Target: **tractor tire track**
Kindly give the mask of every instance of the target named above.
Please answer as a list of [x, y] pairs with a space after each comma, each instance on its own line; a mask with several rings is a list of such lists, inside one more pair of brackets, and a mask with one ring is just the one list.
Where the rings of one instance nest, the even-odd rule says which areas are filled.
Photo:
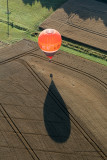
[[[84, 129], [75, 118], [69, 111], [67, 111], [63, 105], [56, 96], [50, 89], [49, 91], [49, 88], [44, 82], [33, 69], [27, 62], [21, 59], [17, 61], [19, 61], [22, 65], [23, 64], [26, 68], [31, 74], [35, 79], [37, 82], [38, 80], [38, 82], [47, 93], [48, 91], [50, 96], [58, 106], [65, 114], [70, 120], [78, 129], [89, 143], [93, 146], [97, 153], [101, 156], [103, 160], [106, 160], [106, 155], [103, 151], [97, 144]], [[69, 113], [69, 118], [68, 116]]]

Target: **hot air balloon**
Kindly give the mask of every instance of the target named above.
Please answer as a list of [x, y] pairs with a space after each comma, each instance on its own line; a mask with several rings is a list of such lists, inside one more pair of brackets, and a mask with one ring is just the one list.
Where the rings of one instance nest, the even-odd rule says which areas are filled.
[[60, 33], [54, 29], [46, 29], [42, 31], [39, 35], [38, 40], [38, 44], [40, 48], [46, 55], [46, 57], [47, 55], [50, 61], [56, 52], [57, 51], [58, 51], [61, 45], [62, 39]]

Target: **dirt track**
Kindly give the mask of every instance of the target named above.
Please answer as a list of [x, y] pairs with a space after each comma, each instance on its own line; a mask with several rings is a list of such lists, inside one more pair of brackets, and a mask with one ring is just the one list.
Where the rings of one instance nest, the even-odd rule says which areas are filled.
[[49, 17], [39, 26], [44, 29], [47, 28], [54, 28], [58, 30], [61, 34], [63, 36], [88, 45], [107, 51], [107, 5], [103, 3], [93, 0], [68, 0], [67, 2], [58, 9]]
[[[107, 67], [84, 59], [73, 55], [69, 55], [59, 50], [54, 57], [52, 63], [48, 62], [45, 56], [34, 42], [24, 40], [11, 46], [0, 50], [0, 120], [0, 159], [4, 160], [22, 160], [26, 159], [28, 160], [35, 159], [46, 160], [50, 159], [57, 160], [99, 160], [106, 159], [107, 145], [107, 132], [106, 127], [107, 117], [106, 113], [107, 97]], [[53, 78], [49, 77], [52, 73]], [[66, 67], [61, 64], [67, 65]], [[31, 52], [27, 51], [31, 50]]]

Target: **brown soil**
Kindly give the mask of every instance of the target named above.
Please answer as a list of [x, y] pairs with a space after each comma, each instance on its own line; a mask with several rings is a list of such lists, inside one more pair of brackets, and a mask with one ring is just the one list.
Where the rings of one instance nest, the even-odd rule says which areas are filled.
[[[107, 67], [84, 59], [73, 55], [69, 55], [59, 50], [54, 57], [52, 63], [49, 62], [43, 52], [42, 53], [35, 42], [24, 40], [13, 45], [0, 50], [0, 120], [0, 159], [5, 160], [21, 159], [24, 160], [36, 159], [45, 160], [49, 159], [58, 160], [93, 160], [97, 160], [106, 159], [107, 142], [106, 135], [107, 132], [106, 127], [107, 117], [106, 113], [107, 97]], [[67, 65], [70, 69], [65, 68], [55, 64], [55, 61]], [[36, 51], [28, 52], [28, 55], [22, 54], [30, 50], [34, 49], [35, 47]], [[50, 74], [54, 76], [51, 79]], [[11, 58], [15, 55], [14, 59]], [[43, 60], [40, 56], [45, 59]]]
[[103, 3], [93, 0], [69, 0], [67, 2], [58, 9], [49, 17], [40, 25], [40, 28], [44, 29], [49, 28], [53, 28], [58, 30], [61, 34], [63, 36], [90, 46], [101, 49], [107, 51], [107, 5]]

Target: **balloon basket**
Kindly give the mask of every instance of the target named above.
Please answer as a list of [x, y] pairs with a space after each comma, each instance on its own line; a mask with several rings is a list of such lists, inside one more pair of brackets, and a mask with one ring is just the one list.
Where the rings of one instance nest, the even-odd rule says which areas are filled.
[[49, 62], [51, 62], [51, 59], [49, 59]]

